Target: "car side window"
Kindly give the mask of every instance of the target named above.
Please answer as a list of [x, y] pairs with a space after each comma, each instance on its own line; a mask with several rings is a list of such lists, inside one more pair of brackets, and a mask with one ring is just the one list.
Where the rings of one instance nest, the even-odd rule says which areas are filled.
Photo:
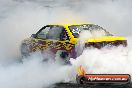
[[50, 27], [48, 26], [43, 28], [42, 28], [40, 32], [37, 34], [37, 38], [43, 39], [47, 39], [47, 35], [50, 29]]
[[47, 38], [48, 39], [60, 40], [64, 40], [63, 41], [67, 39], [67, 37], [63, 26], [52, 26], [48, 33]]

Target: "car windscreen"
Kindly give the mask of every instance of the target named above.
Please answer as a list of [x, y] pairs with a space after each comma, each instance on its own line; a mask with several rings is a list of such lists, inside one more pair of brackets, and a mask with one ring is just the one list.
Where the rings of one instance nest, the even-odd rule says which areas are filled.
[[106, 37], [107, 36], [112, 36], [112, 34], [111, 34], [101, 27], [97, 25], [91, 24], [85, 24], [81, 25], [75, 25], [69, 26], [70, 31], [71, 31], [75, 38], [78, 38], [80, 33], [83, 31], [87, 30], [88, 31], [92, 34], [93, 34], [98, 31], [100, 31], [104, 33]]

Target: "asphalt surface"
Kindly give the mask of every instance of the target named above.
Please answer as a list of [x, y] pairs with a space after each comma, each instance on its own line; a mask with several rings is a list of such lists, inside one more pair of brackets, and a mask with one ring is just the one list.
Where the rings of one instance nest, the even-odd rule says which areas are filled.
[[68, 83], [60, 83], [56, 84], [54, 88], [132, 88], [132, 82], [131, 84], [117, 85], [110, 85], [106, 84], [108, 85], [104, 84], [99, 84], [101, 85], [97, 84], [99, 85], [94, 85], [82, 84]]

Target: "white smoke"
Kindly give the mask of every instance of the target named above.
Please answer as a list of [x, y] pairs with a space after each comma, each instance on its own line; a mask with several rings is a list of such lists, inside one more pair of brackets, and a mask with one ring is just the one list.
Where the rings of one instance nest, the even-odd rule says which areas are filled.
[[[121, 46], [115, 47], [117, 46], [109, 47], [105, 47], [101, 49], [93, 48], [88, 48], [84, 49], [84, 44], [86, 39], [91, 38], [98, 36], [98, 37], [104, 36], [104, 32], [100, 31], [95, 31], [95, 33], [93, 34], [89, 31], [82, 31], [80, 35], [80, 42], [79, 40], [77, 44], [78, 44], [76, 48], [77, 48], [77, 52], [78, 51], [80, 56], [75, 59], [77, 60], [71, 60], [72, 64], [76, 67], [83, 66], [85, 70], [86, 70], [88, 74], [128, 74], [132, 75], [132, 71], [131, 73], [132, 67], [131, 69], [132, 65], [132, 59], [131, 61], [132, 56], [132, 52], [131, 48], [132, 50], [131, 44], [132, 46], [131, 37], [128, 37], [127, 40], [128, 46], [126, 47]], [[82, 52], [83, 50], [83, 53], [80, 54], [80, 50]], [[99, 32], [99, 36], [98, 35]], [[95, 34], [96, 33], [98, 34]]]
[[[131, 30], [132, 26], [131, 24], [132, 22], [131, 15], [132, 15], [131, 11], [132, 7], [131, 5], [132, 1], [130, 0], [108, 0], [110, 1], [102, 0], [74, 0], [19, 0], [0, 0], [0, 57], [0, 88], [41, 88], [45, 87], [50, 86], [55, 83], [69, 81], [75, 81], [74, 78], [76, 75], [76, 69], [80, 64], [84, 66], [88, 73], [128, 73], [132, 74], [131, 71], [131, 60], [132, 54], [131, 52], [132, 48], [131, 49], [132, 42], [130, 36], [128, 42], [129, 43], [127, 48], [120, 47], [116, 48], [113, 48], [109, 50], [105, 48], [100, 50], [96, 49], [91, 49], [93, 50], [86, 49], [81, 56], [76, 59], [78, 60], [71, 59], [73, 66], [63, 66], [56, 64], [46, 63], [42, 62], [42, 56], [36, 54], [30, 57], [23, 61], [23, 63], [19, 62], [21, 58], [20, 56], [19, 47], [22, 40], [28, 37], [32, 34], [37, 32], [40, 28], [47, 24], [58, 23], [86, 23], [92, 22], [104, 27], [109, 31], [117, 35], [131, 36], [132, 32]], [[81, 38], [84, 39], [86, 35], [82, 35]]]
[[74, 65], [77, 67], [79, 67], [79, 65], [82, 65], [85, 69], [88, 72], [86, 73], [92, 74], [96, 73], [97, 74], [105, 74], [109, 73], [109, 74], [111, 73], [116, 74], [120, 73], [120, 74], [124, 73], [127, 74], [131, 74], [132, 76], [132, 71], [131, 73], [132, 67], [131, 69], [132, 63], [131, 65], [132, 61], [131, 59], [132, 55], [132, 52], [130, 48], [129, 47], [125, 48], [121, 46], [119, 47], [115, 47], [108, 49], [109, 48], [104, 48], [100, 50], [98, 49], [93, 49], [87, 48], [89, 49], [84, 50], [83, 54], [79, 57], [75, 61], [73, 60]]
[[3, 88], [19, 88], [17, 87], [22, 88], [46, 88], [50, 86], [52, 86], [52, 84], [59, 82], [63, 82], [67, 81], [69, 76], [68, 77], [68, 73], [71, 69], [71, 67], [53, 63], [46, 63], [42, 61], [43, 59], [42, 55], [37, 53], [38, 54], [35, 54], [28, 58], [24, 59], [23, 63], [19, 62], [21, 63], [14, 63], [13, 65], [4, 67], [2, 65], [0, 68], [0, 85], [1, 83], [0, 87]]

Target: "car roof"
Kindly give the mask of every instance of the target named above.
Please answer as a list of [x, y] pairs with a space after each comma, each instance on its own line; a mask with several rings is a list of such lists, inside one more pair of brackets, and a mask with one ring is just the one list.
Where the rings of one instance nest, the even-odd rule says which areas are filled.
[[95, 25], [91, 23], [83, 23], [81, 24], [48, 24], [51, 26], [62, 26], [66, 27], [74, 25], [89, 25], [87, 24]]

